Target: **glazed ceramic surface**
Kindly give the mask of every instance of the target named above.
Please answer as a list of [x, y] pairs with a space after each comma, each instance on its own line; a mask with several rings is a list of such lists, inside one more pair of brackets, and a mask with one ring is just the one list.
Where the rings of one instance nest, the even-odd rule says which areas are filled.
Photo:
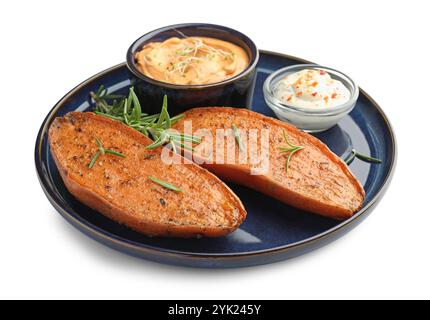
[[[348, 156], [353, 148], [381, 159], [383, 164], [370, 164], [355, 160], [350, 166], [351, 170], [362, 183], [367, 194], [363, 209], [346, 221], [338, 221], [317, 216], [291, 207], [247, 188], [231, 184], [230, 186], [243, 202], [248, 213], [247, 219], [237, 231], [223, 238], [209, 239], [186, 239], [150, 238], [135, 232], [107, 218], [77, 201], [65, 188], [51, 155], [47, 139], [47, 131], [52, 120], [71, 111], [91, 111], [91, 103], [88, 97], [90, 91], [95, 91], [102, 84], [116, 93], [126, 93], [130, 83], [131, 76], [125, 64], [121, 64], [98, 74], [78, 86], [60, 100], [47, 116], [41, 127], [36, 143], [35, 157], [37, 173], [42, 186], [49, 200], [62, 216], [78, 229], [92, 238], [120, 251], [157, 262], [196, 267], [220, 268], [249, 266], [269, 263], [291, 258], [322, 246], [338, 238], [362, 221], [374, 208], [386, 190], [393, 174], [396, 158], [396, 147], [393, 131], [385, 115], [378, 105], [365, 93], [361, 90], [355, 109], [330, 130], [316, 135], [338, 155], [344, 158]], [[261, 51], [252, 105], [254, 111], [270, 116], [275, 116], [264, 100], [262, 86], [268, 75], [278, 69], [290, 65], [308, 62], [303, 60], [284, 55]]]

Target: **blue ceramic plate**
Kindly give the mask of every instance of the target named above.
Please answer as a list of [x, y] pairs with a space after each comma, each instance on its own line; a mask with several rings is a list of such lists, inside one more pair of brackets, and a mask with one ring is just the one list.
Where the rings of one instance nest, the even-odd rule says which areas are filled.
[[[71, 111], [87, 111], [90, 107], [88, 96], [90, 91], [95, 91], [102, 84], [118, 93], [126, 93], [130, 82], [130, 74], [124, 63], [98, 74], [79, 85], [58, 102], [47, 116], [41, 127], [36, 141], [35, 158], [37, 173], [41, 184], [49, 200], [62, 216], [79, 230], [98, 241], [123, 252], [154, 261], [185, 266], [219, 268], [248, 266], [271, 263], [300, 255], [322, 246], [338, 238], [350, 230], [365, 218], [375, 207], [387, 188], [393, 174], [396, 158], [396, 149], [394, 133], [386, 117], [381, 109], [365, 92], [361, 91], [356, 108], [335, 127], [317, 136], [341, 157], [346, 157], [353, 148], [383, 160], [383, 164], [369, 164], [356, 160], [350, 166], [352, 171], [363, 185], [367, 194], [363, 209], [347, 220], [342, 222], [317, 216], [291, 207], [247, 188], [235, 185], [230, 185], [234, 192], [241, 198], [248, 212], [247, 219], [237, 231], [223, 238], [211, 239], [185, 239], [149, 238], [118, 224], [80, 203], [66, 190], [51, 156], [47, 140], [47, 131], [53, 119], [58, 116], [62, 116]], [[308, 62], [297, 58], [269, 52], [261, 51], [256, 84], [253, 100], [253, 110], [266, 115], [275, 116], [264, 101], [262, 89], [263, 82], [270, 73], [284, 66]]]

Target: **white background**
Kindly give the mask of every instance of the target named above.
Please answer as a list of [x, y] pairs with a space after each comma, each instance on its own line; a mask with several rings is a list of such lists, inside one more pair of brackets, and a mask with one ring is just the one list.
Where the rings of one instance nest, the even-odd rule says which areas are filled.
[[[1, 192], [0, 249], [0, 298], [198, 298], [255, 299], [342, 298], [430, 298], [430, 213], [429, 134], [430, 124], [429, 12], [428, 1], [231, 1], [165, 1], [69, 1], [15, 1], [0, 3], [1, 56], [0, 63], [1, 114], [0, 181]], [[396, 132], [399, 146], [398, 166], [392, 184], [385, 197], [368, 219], [346, 236], [327, 247], [293, 260], [265, 266], [232, 270], [198, 270], [160, 265], [121, 254], [95, 242], [74, 229], [57, 214], [44, 195], [36, 178], [33, 156], [35, 139], [41, 122], [55, 103], [74, 86], [96, 73], [125, 60], [126, 48], [140, 35], [158, 27], [181, 22], [210, 22], [230, 26], [250, 36], [260, 48], [287, 53], [342, 70], [354, 78], [386, 111]]]

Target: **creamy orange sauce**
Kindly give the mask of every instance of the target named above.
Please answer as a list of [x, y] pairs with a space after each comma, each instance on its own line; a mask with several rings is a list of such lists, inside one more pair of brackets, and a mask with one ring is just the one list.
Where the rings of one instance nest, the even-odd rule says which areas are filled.
[[190, 37], [181, 39], [176, 37], [172, 37], [162, 42], [152, 42], [144, 46], [141, 51], [136, 53], [135, 57], [139, 70], [145, 75], [156, 80], [173, 84], [184, 85], [194, 85], [215, 83], [220, 82], [235, 76], [247, 68], [250, 62], [249, 58], [244, 49], [232, 43], [213, 38], [203, 37]]

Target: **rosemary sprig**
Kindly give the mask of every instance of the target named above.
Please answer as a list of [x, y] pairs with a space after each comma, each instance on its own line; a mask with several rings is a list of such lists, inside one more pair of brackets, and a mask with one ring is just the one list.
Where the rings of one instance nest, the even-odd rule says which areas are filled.
[[97, 151], [94, 155], [91, 161], [88, 166], [90, 170], [93, 167], [100, 155], [103, 155], [108, 154], [115, 155], [120, 157], [125, 158], [125, 155], [110, 149], [105, 149], [102, 144], [100, 140], [97, 138], [96, 137], [96, 142], [98, 146], [98, 150]]
[[166, 188], [176, 192], [183, 192], [183, 190], [166, 182], [159, 179], [155, 177], [151, 176], [147, 177], [154, 182]]
[[288, 153], [288, 157], [287, 157], [285, 169], [286, 173], [287, 176], [288, 174], [289, 163], [293, 155], [297, 152], [305, 148], [302, 146], [298, 146], [294, 145], [290, 142], [286, 133], [284, 129], [283, 133], [284, 139], [288, 147], [279, 146], [278, 148], [281, 152], [282, 153]]
[[364, 155], [358, 152], [354, 149], [352, 149], [351, 154], [344, 160], [347, 165], [349, 165], [353, 162], [355, 158], [357, 158], [363, 161], [368, 163], [372, 163], [381, 164], [382, 162], [382, 160], [375, 158], [370, 156]]
[[[122, 109], [124, 101], [124, 97], [120, 95], [116, 95], [108, 94], [107, 90], [102, 84], [95, 93], [93, 92], [90, 93], [91, 98], [94, 100], [95, 104], [94, 112], [111, 113], [109, 114], [117, 113], [119, 109]], [[109, 104], [109, 100], [111, 103]]]
[[239, 132], [237, 126], [234, 124], [232, 124], [232, 128], [237, 145], [238, 144], [240, 152], [241, 151], [245, 150], [244, 149]]
[[141, 105], [134, 91], [133, 87], [129, 88], [129, 93], [127, 97], [123, 96], [107, 94], [107, 90], [102, 86], [95, 92], [89, 93], [95, 104], [94, 111], [95, 113], [124, 123], [130, 127], [139, 131], [145, 135], [153, 139], [155, 142], [145, 148], [150, 150], [170, 143], [174, 152], [178, 153], [178, 148], [183, 148], [192, 149], [192, 145], [185, 145], [184, 142], [191, 142], [191, 144], [197, 144], [201, 143], [201, 138], [182, 134], [175, 133], [170, 131], [171, 126], [183, 118], [183, 113], [174, 117], [170, 117], [167, 108], [167, 96], [164, 96], [161, 111], [159, 114], [150, 115], [143, 113]]

